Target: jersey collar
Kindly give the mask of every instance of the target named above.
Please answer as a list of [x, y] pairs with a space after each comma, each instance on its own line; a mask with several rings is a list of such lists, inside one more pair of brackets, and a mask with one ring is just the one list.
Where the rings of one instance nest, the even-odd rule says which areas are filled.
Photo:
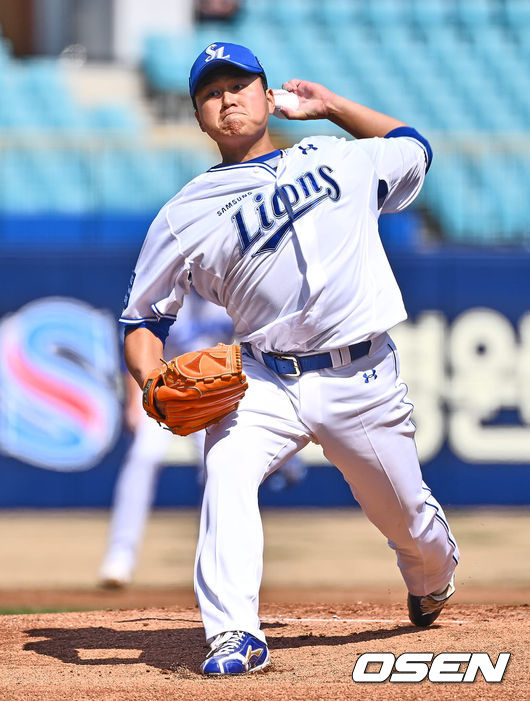
[[245, 162], [246, 163], [266, 162], [267, 161], [275, 157], [280, 156], [281, 152], [280, 148], [276, 150]]
[[227, 165], [219, 164], [211, 167], [208, 171], [216, 170], [221, 168], [225, 168], [237, 166], [245, 166], [250, 164], [259, 163], [266, 163], [267, 161], [280, 156], [282, 152], [280, 149], [276, 149], [273, 151], [268, 153], [250, 160], [239, 163]]

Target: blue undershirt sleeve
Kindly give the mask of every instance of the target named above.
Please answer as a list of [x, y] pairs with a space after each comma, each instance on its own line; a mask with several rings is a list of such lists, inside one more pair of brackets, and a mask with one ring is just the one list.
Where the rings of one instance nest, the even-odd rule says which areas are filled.
[[161, 340], [164, 345], [168, 335], [170, 327], [174, 321], [173, 319], [163, 318], [157, 321], [142, 321], [136, 324], [127, 324], [125, 331], [125, 334], [139, 327], [146, 328]]

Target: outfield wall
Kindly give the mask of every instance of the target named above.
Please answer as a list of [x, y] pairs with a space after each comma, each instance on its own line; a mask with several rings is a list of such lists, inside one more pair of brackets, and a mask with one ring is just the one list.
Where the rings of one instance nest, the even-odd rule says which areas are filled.
[[[0, 270], [3, 294], [0, 299], [0, 469], [1, 479], [0, 507], [103, 506], [110, 504], [115, 477], [131, 439], [122, 426], [121, 353], [117, 318], [134, 262], [151, 215], [140, 217], [14, 217], [0, 221]], [[413, 253], [399, 246], [394, 232], [408, 236], [407, 220], [403, 219], [388, 240], [391, 261], [411, 318], [392, 332], [401, 354], [402, 374], [409, 387], [409, 398], [414, 404], [418, 446], [426, 481], [446, 505], [530, 504], [530, 251], [432, 249]], [[306, 479], [300, 485], [279, 491], [266, 483], [262, 489], [262, 503], [269, 505], [347, 505], [353, 500], [339, 473], [325, 465], [317, 448], [302, 454], [309, 467]], [[175, 439], [160, 480], [156, 503], [166, 506], [198, 504], [200, 495], [189, 439]]]

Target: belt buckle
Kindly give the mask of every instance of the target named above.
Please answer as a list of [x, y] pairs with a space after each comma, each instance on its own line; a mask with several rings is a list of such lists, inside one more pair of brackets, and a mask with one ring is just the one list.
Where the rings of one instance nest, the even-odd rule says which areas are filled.
[[292, 361], [295, 371], [291, 373], [280, 373], [281, 375], [297, 377], [302, 374], [299, 363], [298, 358], [294, 356], [288, 355], [277, 355], [276, 357], [281, 360], [288, 360]]

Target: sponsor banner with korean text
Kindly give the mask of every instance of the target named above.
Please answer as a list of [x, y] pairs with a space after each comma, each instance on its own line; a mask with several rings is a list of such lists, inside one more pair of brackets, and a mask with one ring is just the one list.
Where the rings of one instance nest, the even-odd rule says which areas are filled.
[[[122, 244], [109, 246], [83, 243], [66, 250], [9, 252], [0, 258], [0, 270], [3, 294], [0, 299], [0, 467], [3, 488], [0, 507], [108, 506], [115, 479], [131, 438], [123, 428], [121, 334], [117, 320], [140, 242], [127, 243], [121, 227]], [[530, 504], [530, 253], [451, 251], [443, 248], [433, 253], [395, 253], [391, 259], [410, 317], [391, 332], [400, 353], [402, 379], [407, 383], [417, 429], [417, 444], [426, 480], [444, 505]], [[264, 484], [261, 495], [263, 505], [331, 506], [352, 504], [351, 494], [340, 474], [326, 465], [316, 445], [301, 454], [309, 467], [306, 478], [296, 486]], [[199, 504], [200, 488], [193, 465], [191, 439], [174, 438], [165, 461], [169, 468], [162, 471], [156, 503], [167, 506]]]

